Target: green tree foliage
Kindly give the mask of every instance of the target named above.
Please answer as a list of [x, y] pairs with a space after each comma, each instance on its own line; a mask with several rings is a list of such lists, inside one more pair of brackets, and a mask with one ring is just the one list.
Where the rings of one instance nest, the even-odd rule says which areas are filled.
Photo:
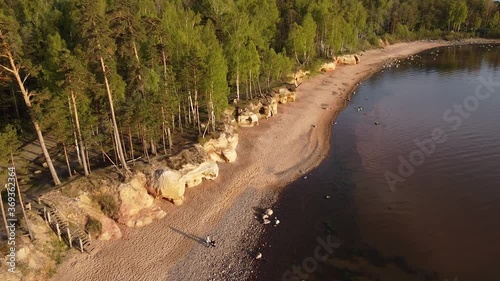
[[315, 51], [314, 45], [317, 25], [309, 12], [304, 18], [301, 25], [294, 23], [290, 32], [289, 39], [289, 47], [293, 55], [299, 64], [308, 64], [314, 55]]
[[468, 13], [468, 9], [467, 5], [465, 1], [463, 1], [457, 2], [455, 1], [451, 3], [448, 14], [448, 24], [450, 29], [454, 31], [460, 31], [462, 24], [464, 24], [467, 18]]
[[[115, 164], [119, 170], [126, 170], [129, 160], [159, 152], [168, 154], [174, 135], [193, 138], [214, 130], [230, 100], [261, 97], [295, 68], [310, 65], [318, 58], [332, 58], [342, 52], [351, 52], [365, 47], [368, 42], [377, 43], [379, 37], [411, 40], [426, 34], [446, 34], [450, 32], [477, 32], [484, 35], [500, 34], [500, 8], [490, 0], [207, 0], [194, 1], [176, 0], [167, 1], [145, 0], [49, 0], [15, 1], [0, 0], [0, 92], [2, 106], [7, 108], [0, 123], [0, 142], [18, 138], [13, 128], [25, 130], [22, 136], [37, 136], [40, 141], [46, 134], [58, 140], [58, 152], [63, 147], [73, 151], [81, 165], [78, 169], [86, 175], [91, 172], [90, 166], [102, 161]], [[49, 151], [44, 151], [45, 158], [50, 160]], [[57, 175], [53, 168], [53, 179], [57, 183]]]

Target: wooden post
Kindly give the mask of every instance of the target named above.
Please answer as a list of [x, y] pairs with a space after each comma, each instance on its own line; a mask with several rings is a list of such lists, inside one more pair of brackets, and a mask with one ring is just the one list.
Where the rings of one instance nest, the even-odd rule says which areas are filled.
[[47, 217], [49, 225], [51, 224], [51, 219], [50, 212], [48, 212], [47, 215]]
[[43, 204], [41, 202], [41, 195], [39, 195], [37, 199], [39, 205]]
[[72, 248], [72, 240], [69, 228], [68, 226], [67, 231], [68, 239], [69, 243], [69, 247]]
[[89, 242], [92, 240], [91, 235], [91, 233], [87, 231]]
[[82, 240], [79, 236], [78, 240], [79, 240], [80, 251], [83, 253], [83, 245]]
[[60, 228], [58, 223], [56, 223], [56, 229], [59, 241], [61, 241], [61, 233]]

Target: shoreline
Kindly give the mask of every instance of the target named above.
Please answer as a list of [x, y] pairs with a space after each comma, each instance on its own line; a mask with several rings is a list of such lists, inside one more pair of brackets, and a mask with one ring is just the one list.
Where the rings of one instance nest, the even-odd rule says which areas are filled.
[[[139, 229], [123, 229], [124, 239], [99, 243], [99, 249], [94, 255], [72, 255], [59, 268], [52, 280], [242, 280], [249, 279], [255, 268], [251, 250], [261, 246], [256, 244], [264, 228], [253, 217], [253, 208], [266, 207], [274, 204], [285, 186], [318, 166], [327, 155], [330, 148], [331, 123], [348, 104], [349, 97], [358, 84], [380, 70], [385, 61], [405, 57], [425, 50], [452, 44], [444, 41], [419, 41], [410, 43], [402, 43], [364, 52], [359, 65], [339, 66], [335, 71], [319, 74], [304, 82], [297, 90], [298, 102], [281, 106], [277, 116], [261, 122], [258, 128], [239, 129], [240, 139], [237, 162], [222, 164], [219, 178], [187, 190], [185, 203], [178, 207], [159, 200], [158, 204], [168, 215], [161, 220]], [[207, 235], [211, 235], [217, 242], [217, 248], [209, 249], [199, 242]], [[499, 42], [492, 40], [464, 40], [460, 44], [477, 44]]]

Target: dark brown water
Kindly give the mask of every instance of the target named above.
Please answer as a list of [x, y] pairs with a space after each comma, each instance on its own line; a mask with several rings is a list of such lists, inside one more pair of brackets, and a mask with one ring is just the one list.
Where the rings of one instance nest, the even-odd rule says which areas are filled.
[[[359, 88], [351, 103], [340, 115], [334, 126], [331, 155], [311, 174], [287, 187], [274, 209], [282, 223], [277, 227], [269, 227], [262, 240], [269, 245], [261, 249], [265, 258], [258, 271], [257, 280], [425, 280], [500, 281], [500, 48], [493, 46], [466, 46], [431, 50], [386, 69], [367, 80]], [[329, 254], [323, 245], [331, 235], [342, 241], [342, 245]], [[328, 254], [327, 261], [318, 261]]]

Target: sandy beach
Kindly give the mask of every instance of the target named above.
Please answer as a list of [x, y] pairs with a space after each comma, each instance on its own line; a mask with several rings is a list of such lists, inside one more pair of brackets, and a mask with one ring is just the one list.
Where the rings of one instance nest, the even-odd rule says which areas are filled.
[[[328, 153], [332, 123], [337, 114], [346, 106], [349, 96], [358, 83], [378, 71], [387, 60], [405, 57], [432, 48], [450, 44], [445, 42], [432, 42], [423, 41], [391, 45], [385, 48], [362, 52], [361, 63], [353, 66], [338, 66], [335, 71], [319, 74], [305, 82], [297, 89], [297, 102], [279, 106], [278, 116], [262, 121], [256, 128], [239, 128], [240, 141], [237, 149], [238, 159], [234, 164], [220, 164], [220, 176], [215, 180], [187, 190], [185, 203], [180, 208], [159, 200], [159, 204], [167, 213], [167, 217], [140, 229], [130, 229], [123, 227], [124, 239], [110, 242], [99, 242], [98, 249], [93, 255], [74, 254], [61, 265], [52, 280], [64, 281], [69, 280], [183, 280], [247, 280], [252, 274], [254, 263], [267, 261], [253, 259], [252, 253], [263, 245], [255, 245], [263, 228], [254, 218], [254, 208], [270, 207], [277, 198], [281, 188], [317, 166]], [[217, 241], [217, 248], [206, 248], [201, 241], [208, 234]]]

